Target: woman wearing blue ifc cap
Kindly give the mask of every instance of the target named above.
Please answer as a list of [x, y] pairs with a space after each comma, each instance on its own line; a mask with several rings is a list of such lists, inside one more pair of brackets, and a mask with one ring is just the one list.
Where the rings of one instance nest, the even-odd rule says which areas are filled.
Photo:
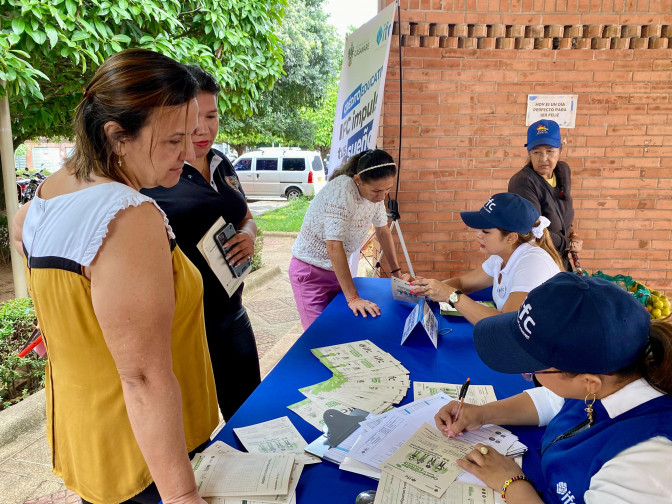
[[550, 221], [549, 230], [554, 245], [562, 257], [565, 270], [572, 271], [569, 252], [581, 252], [583, 243], [573, 229], [574, 211], [571, 193], [571, 170], [567, 163], [559, 160], [562, 150], [562, 143], [559, 125], [551, 120], [540, 120], [530, 125], [527, 132], [527, 141], [528, 159], [526, 165], [509, 180], [508, 191], [522, 196], [532, 202], [539, 212]]
[[651, 321], [649, 314], [632, 295], [604, 280], [561, 273], [530, 292], [519, 311], [483, 320], [474, 327], [474, 343], [479, 356], [492, 369], [505, 373], [521, 373], [530, 381], [534, 375], [543, 386], [484, 406], [464, 405], [457, 420], [458, 402], [454, 401], [443, 407], [435, 417], [437, 426], [445, 435], [452, 436], [490, 424], [547, 426], [540, 448], [542, 479], [531, 481], [514, 461], [480, 444], [459, 465], [502, 493], [505, 503], [659, 504], [672, 502], [672, 479], [669, 474], [672, 446], [672, 325], [659, 321]]
[[[540, 217], [539, 212], [530, 202], [520, 196], [510, 193], [500, 193], [492, 196], [478, 212], [461, 212], [461, 217], [465, 224], [477, 230], [476, 238], [482, 251], [491, 255], [480, 267], [462, 276], [442, 282], [432, 279], [416, 278], [411, 282], [416, 294], [428, 297], [435, 301], [446, 301], [474, 324], [480, 320], [504, 312], [517, 311], [528, 292], [561, 271], [562, 265], [560, 258], [552, 243], [547, 228], [549, 221], [544, 217]], [[478, 303], [470, 299], [466, 294], [491, 286], [496, 309]]]

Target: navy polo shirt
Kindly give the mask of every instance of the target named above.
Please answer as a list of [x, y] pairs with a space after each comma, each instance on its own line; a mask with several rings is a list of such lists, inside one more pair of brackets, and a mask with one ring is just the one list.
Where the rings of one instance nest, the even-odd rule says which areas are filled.
[[220, 217], [238, 229], [248, 210], [246, 199], [239, 180], [231, 163], [225, 155], [212, 148], [207, 156], [212, 176], [212, 184], [204, 178], [197, 169], [186, 162], [178, 184], [170, 188], [158, 187], [150, 189], [142, 189], [142, 193], [154, 199], [166, 214], [180, 248], [198, 269], [202, 275], [204, 288], [204, 308], [207, 327], [222, 317], [237, 311], [242, 307], [242, 285], [230, 298], [198, 249], [197, 244], [216, 221]]

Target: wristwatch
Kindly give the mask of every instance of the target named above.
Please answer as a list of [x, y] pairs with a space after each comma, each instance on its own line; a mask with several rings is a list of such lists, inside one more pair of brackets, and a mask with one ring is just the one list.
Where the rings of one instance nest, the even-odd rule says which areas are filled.
[[463, 292], [459, 290], [455, 290], [455, 291], [451, 293], [448, 299], [448, 301], [449, 305], [453, 308], [455, 308], [455, 304], [459, 301], [460, 297], [460, 295], [464, 293]]

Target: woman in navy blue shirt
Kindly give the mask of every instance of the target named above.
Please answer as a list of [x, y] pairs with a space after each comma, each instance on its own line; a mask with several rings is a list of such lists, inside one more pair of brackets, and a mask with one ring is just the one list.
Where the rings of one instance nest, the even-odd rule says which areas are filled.
[[230, 298], [196, 245], [221, 216], [238, 230], [225, 246], [231, 246], [229, 258], [230, 265], [244, 264], [253, 254], [257, 229], [240, 183], [231, 163], [224, 154], [212, 148], [219, 126], [217, 99], [220, 87], [211, 75], [197, 67], [191, 66], [190, 71], [198, 83], [199, 89], [197, 100], [199, 107], [198, 126], [192, 137], [196, 158], [192, 165], [185, 163], [178, 185], [171, 188], [159, 187], [142, 192], [154, 198], [167, 215], [179, 246], [199, 270], [203, 278], [206, 331], [221, 413], [227, 422], [261, 381], [256, 343], [250, 321], [242, 302], [243, 284]]

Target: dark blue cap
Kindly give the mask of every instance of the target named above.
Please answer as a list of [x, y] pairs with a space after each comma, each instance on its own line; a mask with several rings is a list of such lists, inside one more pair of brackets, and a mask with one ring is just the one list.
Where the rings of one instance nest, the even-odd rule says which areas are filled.
[[461, 217], [466, 225], [475, 229], [486, 229], [497, 228], [522, 234], [530, 232], [541, 215], [533, 204], [526, 199], [514, 193], [499, 193], [492, 196], [478, 212], [460, 212]]
[[526, 146], [528, 151], [540, 145], [548, 145], [552, 147], [558, 148], [562, 145], [559, 125], [555, 121], [549, 120], [539, 120], [529, 126], [527, 133], [527, 142]]
[[552, 368], [570, 372], [602, 374], [622, 370], [636, 361], [647, 343], [650, 323], [650, 314], [632, 295], [614, 284], [602, 279], [563, 272], [557, 274], [529, 293], [518, 312], [512, 312], [483, 319], [474, 326], [474, 341], [477, 352], [485, 364], [497, 371], [507, 373], [520, 373]]

